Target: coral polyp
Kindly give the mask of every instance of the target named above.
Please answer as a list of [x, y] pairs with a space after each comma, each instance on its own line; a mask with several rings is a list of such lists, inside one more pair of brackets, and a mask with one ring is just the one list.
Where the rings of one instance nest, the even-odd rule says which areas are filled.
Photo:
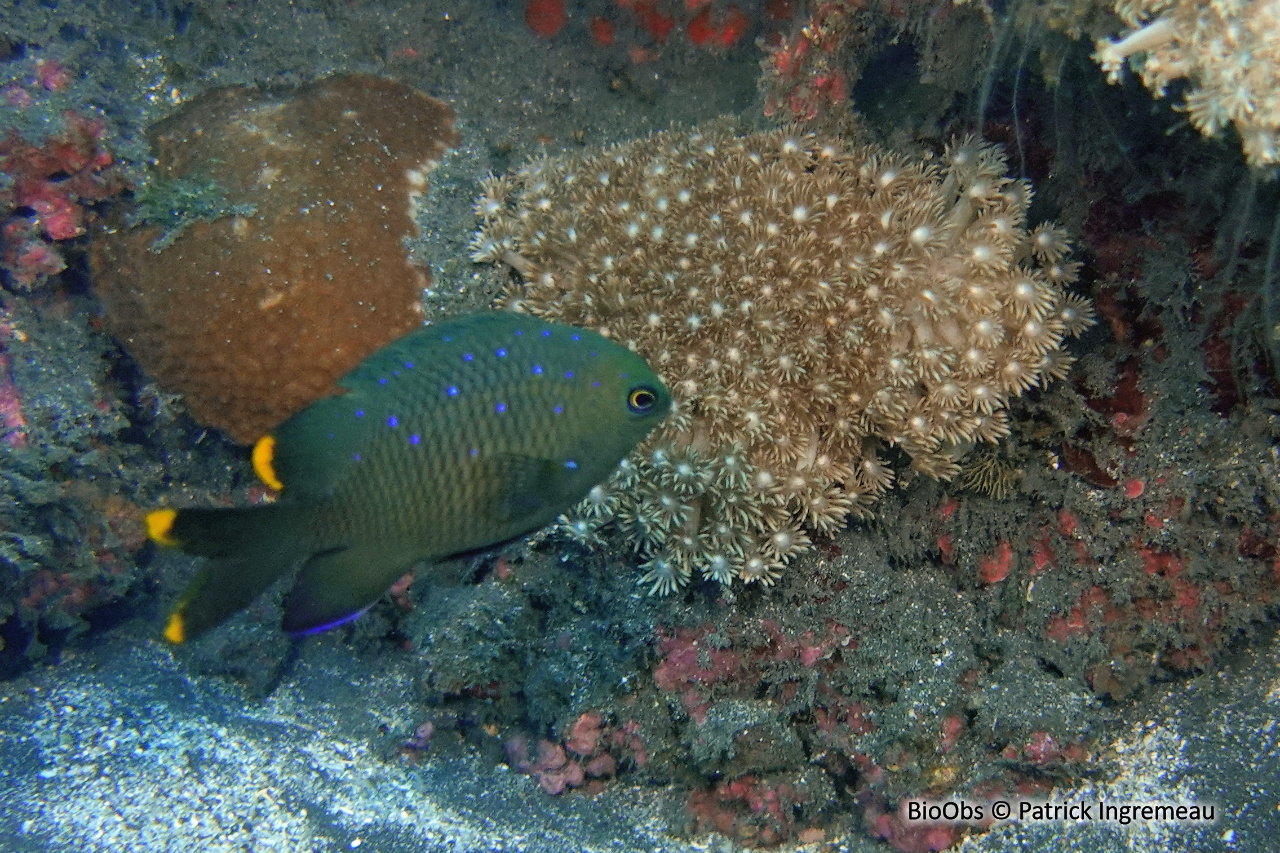
[[853, 513], [865, 513], [894, 478], [886, 447], [898, 447], [916, 471], [946, 480], [976, 442], [997, 442], [1008, 432], [1007, 401], [1064, 374], [1071, 363], [1061, 344], [1091, 323], [1090, 303], [1064, 290], [1075, 279], [1064, 234], [1053, 225], [1026, 226], [1031, 187], [1006, 175], [1006, 162], [998, 148], [968, 138], [953, 143], [940, 158], [908, 157], [872, 146], [852, 147], [791, 128], [739, 136], [723, 125], [691, 131], [671, 130], [587, 156], [537, 159], [511, 175], [489, 180], [476, 209], [484, 224], [473, 245], [474, 260], [509, 264], [522, 278], [504, 296], [509, 307], [600, 331], [645, 355], [675, 392], [675, 412], [623, 475], [634, 486], [599, 497], [565, 524], [576, 537], [609, 521], [618, 522], [646, 562], [642, 582], [652, 593], [674, 592], [696, 571], [709, 580], [773, 583], [781, 566], [810, 546], [810, 534], [832, 533]]

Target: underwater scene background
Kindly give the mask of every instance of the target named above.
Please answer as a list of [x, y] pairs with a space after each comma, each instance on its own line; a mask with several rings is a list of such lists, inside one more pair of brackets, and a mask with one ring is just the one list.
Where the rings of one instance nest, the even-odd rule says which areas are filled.
[[[1275, 176], [1280, 109], [1280, 10], [1275, 2], [953, 2], [949, 0], [587, 0], [112, 3], [0, 0], [0, 850], [1211, 850], [1274, 851], [1280, 834], [1279, 458], [1280, 202]], [[612, 475], [548, 527], [503, 545], [411, 568], [360, 618], [303, 640], [280, 630], [286, 582], [190, 643], [165, 628], [201, 561], [165, 547], [155, 508], [288, 506], [263, 435], [341, 390], [341, 377], [413, 328], [497, 308], [590, 329], [642, 355], [672, 394], [673, 410]], [[375, 541], [386, 518], [430, 498], [448, 505], [495, 481], [433, 484], [428, 471], [359, 519]], [[921, 801], [983, 808], [964, 820], [915, 820]]]

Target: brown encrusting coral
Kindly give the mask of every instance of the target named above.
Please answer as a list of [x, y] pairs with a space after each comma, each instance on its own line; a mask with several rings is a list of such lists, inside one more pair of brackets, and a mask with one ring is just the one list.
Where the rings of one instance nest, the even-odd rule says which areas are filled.
[[1064, 235], [1050, 224], [1027, 228], [1028, 184], [1009, 178], [1000, 152], [971, 138], [957, 142], [938, 160], [905, 157], [871, 146], [852, 148], [792, 129], [739, 136], [722, 127], [688, 132], [668, 131], [588, 157], [535, 160], [511, 176], [490, 180], [477, 208], [484, 224], [473, 245], [475, 260], [509, 263], [525, 280], [506, 295], [510, 307], [601, 331], [644, 354], [674, 390], [677, 407], [662, 429], [610, 483], [597, 489], [564, 526], [568, 533], [590, 541], [601, 524], [617, 521], [646, 559], [643, 581], [653, 592], [671, 592], [686, 583], [694, 569], [710, 580], [772, 583], [782, 565], [810, 544], [809, 534], [834, 532], [851, 512], [864, 512], [895, 478], [884, 445], [900, 447], [919, 472], [948, 479], [975, 442], [995, 442], [1008, 432], [1007, 400], [1066, 373], [1071, 360], [1060, 345], [1091, 323], [1090, 303], [1065, 291], [1075, 274]]
[[420, 300], [427, 272], [410, 263], [402, 240], [414, 232], [411, 204], [425, 190], [426, 172], [458, 140], [451, 108], [398, 82], [361, 75], [329, 78], [283, 94], [239, 86], [206, 92], [150, 132], [156, 164], [149, 183], [162, 199], [138, 226], [108, 231], [95, 242], [95, 278], [112, 332], [164, 387], [184, 394], [196, 418], [248, 443], [332, 388], [334, 381], [374, 350], [420, 324]]

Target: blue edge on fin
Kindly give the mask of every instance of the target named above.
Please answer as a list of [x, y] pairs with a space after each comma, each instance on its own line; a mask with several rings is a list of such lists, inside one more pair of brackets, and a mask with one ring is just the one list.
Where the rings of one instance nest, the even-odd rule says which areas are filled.
[[372, 607], [372, 603], [352, 613], [325, 624], [302, 630], [293, 632], [288, 632], [290, 637], [297, 639], [303, 638], [317, 634], [336, 628], [353, 621], [358, 618], [366, 612]]

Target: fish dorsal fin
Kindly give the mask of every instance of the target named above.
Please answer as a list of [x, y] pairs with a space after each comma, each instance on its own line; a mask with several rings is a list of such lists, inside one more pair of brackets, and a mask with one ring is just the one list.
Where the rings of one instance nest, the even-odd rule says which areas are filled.
[[337, 383], [344, 388], [355, 388], [365, 384], [376, 385], [379, 379], [400, 371], [410, 371], [423, 368], [419, 361], [436, 350], [439, 345], [440, 334], [436, 327], [426, 327], [410, 332], [371, 354], [342, 377]]
[[403, 336], [370, 355], [341, 378], [337, 384], [345, 388], [357, 388], [363, 385], [373, 387], [390, 376], [400, 373], [419, 371], [430, 366], [424, 360], [448, 362], [465, 351], [482, 351], [510, 340], [517, 330], [526, 330], [531, 334], [547, 325], [533, 317], [502, 311], [493, 311], [471, 315], [418, 329]]
[[354, 456], [366, 446], [373, 427], [373, 418], [359, 416], [364, 410], [363, 395], [357, 391], [321, 399], [289, 419], [271, 434], [260, 439], [253, 449], [253, 464], [261, 479], [268, 485], [282, 490], [282, 497], [287, 501], [316, 499], [326, 497], [349, 467]]

